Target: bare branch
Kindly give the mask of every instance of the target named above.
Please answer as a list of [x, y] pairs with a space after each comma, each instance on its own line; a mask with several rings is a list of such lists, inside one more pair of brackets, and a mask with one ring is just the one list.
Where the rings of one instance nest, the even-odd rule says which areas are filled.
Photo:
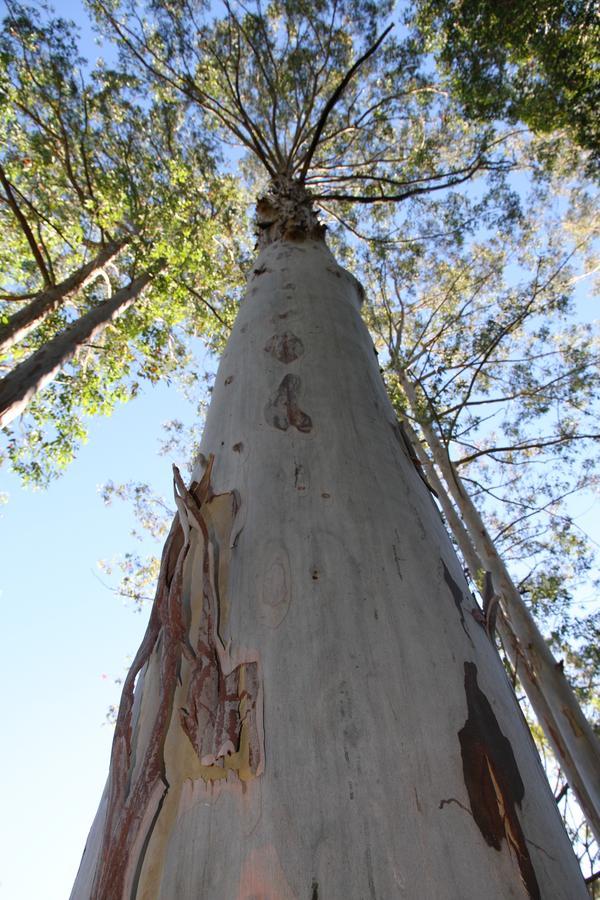
[[[479, 450], [473, 453], [458, 459], [454, 463], [456, 466], [465, 465], [482, 456], [490, 456], [496, 460], [496, 453], [508, 453], [533, 449], [542, 449], [549, 446], [562, 445], [576, 441], [585, 440], [600, 440], [600, 433], [586, 433], [584, 434], [577, 434], [561, 435], [547, 439], [541, 438], [535, 441], [503, 446], [497, 446]], [[510, 464], [510, 460], [497, 459], [496, 461], [506, 464]], [[454, 439], [456, 443], [461, 443]]]
[[19, 206], [14, 195], [11, 185], [6, 175], [4, 168], [0, 164], [0, 181], [5, 191], [7, 201], [17, 220], [29, 245], [36, 262], [44, 280], [45, 285], [49, 287], [53, 285], [53, 280], [51, 274], [46, 265], [45, 261], [27, 220]]
[[319, 144], [321, 136], [330, 114], [354, 75], [363, 63], [371, 57], [394, 26], [390, 25], [380, 36], [376, 41], [354, 64], [348, 71], [325, 105], [316, 124], [312, 140], [304, 156], [299, 180], [303, 181], [308, 173], [312, 159]]

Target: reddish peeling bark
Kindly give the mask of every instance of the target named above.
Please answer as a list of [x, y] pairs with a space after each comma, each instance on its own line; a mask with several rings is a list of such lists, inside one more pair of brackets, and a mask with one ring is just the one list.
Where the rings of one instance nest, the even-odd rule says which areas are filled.
[[503, 840], [507, 841], [509, 847], [517, 862], [523, 884], [531, 900], [540, 900], [541, 896], [535, 872], [516, 809], [521, 806], [525, 791], [510, 742], [501, 731], [490, 703], [477, 684], [477, 666], [471, 662], [465, 662], [465, 689], [468, 712], [467, 721], [459, 733], [465, 783], [468, 793], [473, 817], [487, 843], [497, 851], [501, 850]]
[[[125, 681], [115, 732], [111, 760], [108, 804], [99, 859], [91, 894], [92, 900], [115, 900], [125, 897], [127, 886], [141, 871], [145, 849], [169, 787], [165, 775], [164, 744], [174, 714], [173, 701], [183, 657], [192, 668], [186, 708], [179, 710], [180, 724], [204, 766], [214, 766], [239, 749], [244, 725], [248, 736], [248, 765], [252, 774], [259, 774], [262, 766], [262, 744], [260, 736], [260, 688], [257, 659], [248, 659], [233, 665], [218, 633], [219, 603], [218, 575], [214, 563], [219, 551], [204, 511], [217, 496], [213, 494], [210, 481], [213, 460], [211, 456], [201, 481], [186, 489], [178, 470], [174, 467], [175, 497], [178, 510], [163, 552], [156, 594], [146, 634]], [[156, 715], [141, 763], [135, 760], [132, 745], [132, 719], [135, 680], [154, 653], [158, 655], [160, 694]], [[190, 624], [182, 603], [184, 569], [191, 546], [191, 531], [194, 527], [201, 534], [203, 550], [202, 568], [203, 616], [197, 640], [190, 636]], [[235, 515], [236, 501], [232, 494], [232, 510]]]

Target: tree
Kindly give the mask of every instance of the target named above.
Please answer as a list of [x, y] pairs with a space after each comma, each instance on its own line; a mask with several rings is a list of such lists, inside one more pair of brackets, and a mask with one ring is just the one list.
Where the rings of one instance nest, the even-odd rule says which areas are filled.
[[[440, 497], [450, 496], [466, 525], [461, 527], [452, 514], [447, 497], [443, 507], [447, 518], [452, 520], [451, 528], [475, 578], [485, 571], [491, 580], [487, 588], [487, 607], [483, 609], [486, 627], [493, 635], [495, 616], [494, 601], [502, 604], [502, 617], [499, 625], [504, 646], [517, 672], [540, 722], [596, 836], [600, 834], [600, 798], [597, 794], [597, 740], [568, 685], [561, 667], [548, 648], [509, 573], [475, 505], [470, 498], [443, 445], [428, 421], [420, 420], [433, 458], [443, 474], [447, 489], [434, 488]], [[404, 375], [403, 384], [413, 410], [418, 404], [415, 388]]]
[[597, 172], [600, 159], [600, 135], [595, 111], [600, 101], [598, 77], [600, 26], [594, 5], [586, 0], [541, 0], [516, 7], [483, 0], [462, 0], [456, 4], [442, 0], [420, 0], [416, 5], [416, 23], [427, 46], [443, 64], [462, 100], [467, 114], [485, 119], [506, 118], [514, 122], [521, 120], [537, 132], [561, 131], [576, 144], [590, 153], [589, 169]]
[[154, 6], [140, 18], [132, 7], [98, 6], [130, 56], [152, 81], [198, 105], [222, 134], [250, 149], [269, 181], [257, 202], [258, 256], [251, 269], [246, 294], [218, 371], [198, 462], [189, 489], [175, 470], [176, 518], [167, 539], [148, 629], [125, 683], [117, 722], [108, 784], [86, 848], [72, 897], [323, 896], [395, 896], [408, 890], [435, 897], [585, 896], [585, 888], [495, 648], [474, 616], [469, 592], [438, 513], [400, 440], [369, 335], [360, 317], [363, 289], [329, 252], [314, 202], [346, 212], [350, 203], [377, 207], [387, 202], [423, 203], [440, 190], [457, 187], [478, 174], [500, 177], [513, 163], [503, 154], [505, 138], [444, 118], [423, 87], [370, 6], [357, 3], [310, 6], [288, 2], [263, 9], [227, 6], [224, 18], [203, 24], [195, 4]]
[[[556, 795], [558, 804], [570, 786], [584, 811], [583, 816], [592, 839], [597, 818], [595, 810], [595, 739], [565, 680], [561, 664], [556, 662], [497, 552], [485, 526], [444, 448], [428, 426], [424, 428], [431, 441], [429, 448], [432, 458], [424, 451], [418, 436], [406, 419], [402, 428], [416, 461], [427, 474], [428, 483], [438, 498], [445, 517], [469, 573], [478, 573], [470, 577], [483, 580], [479, 586], [483, 599], [482, 623], [492, 638], [498, 628], [503, 650], [510, 662], [514, 684], [518, 680], [524, 688], [532, 710], [542, 729], [544, 743], [549, 747], [566, 780]], [[438, 474], [433, 459], [439, 460], [439, 466], [453, 486], [453, 491], [448, 490]], [[583, 839], [583, 854], [589, 854], [589, 842]], [[566, 808], [562, 814], [565, 821], [571, 810]], [[581, 841], [576, 832], [575, 839], [579, 845]]]
[[[218, 270], [211, 247], [226, 245], [237, 199], [230, 176], [216, 177], [212, 143], [183, 122], [181, 110], [159, 97], [147, 103], [136, 92], [136, 79], [98, 64], [91, 71], [79, 57], [73, 26], [63, 20], [36, 15], [34, 10], [11, 2], [0, 47], [3, 149], [0, 170], [0, 217], [4, 230], [0, 338], [6, 375], [2, 382], [1, 422], [6, 427], [18, 413], [29, 412], [19, 430], [7, 429], [7, 457], [23, 478], [42, 485], [70, 460], [86, 432], [85, 417], [98, 412], [109, 413], [116, 402], [134, 397], [140, 383], [132, 375], [152, 382], [184, 372], [190, 365], [190, 336], [201, 331], [206, 343], [217, 343], [228, 330], [230, 311], [222, 292], [225, 285], [234, 289], [240, 277], [226, 248]], [[40, 396], [34, 395], [51, 380], [53, 385]]]
[[147, 271], [116, 292], [113, 296], [102, 302], [80, 317], [77, 321], [58, 336], [48, 341], [25, 361], [15, 367], [0, 383], [0, 425], [7, 425], [22, 412], [32, 397], [48, 383], [87, 342], [105, 330], [107, 326], [136, 301], [150, 281], [153, 273]]

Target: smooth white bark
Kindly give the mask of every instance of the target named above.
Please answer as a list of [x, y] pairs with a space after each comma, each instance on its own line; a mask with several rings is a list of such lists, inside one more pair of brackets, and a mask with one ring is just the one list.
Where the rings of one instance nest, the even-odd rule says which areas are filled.
[[[468, 541], [473, 543], [475, 555], [469, 553], [459, 528], [452, 527], [468, 565], [473, 566], [478, 559], [480, 564], [473, 571], [483, 570], [491, 572], [496, 590], [499, 594], [504, 620], [499, 622], [499, 630], [510, 659], [517, 672], [541, 726], [548, 739], [569, 783], [596, 838], [600, 843], [600, 746], [559, 664], [554, 657], [515, 585], [484, 523], [432, 426], [426, 421], [420, 420], [420, 424], [435, 461], [443, 475], [449, 492], [468, 529]], [[406, 375], [401, 375], [401, 381], [413, 410], [418, 406], [414, 387]]]
[[[392, 899], [469, 900], [539, 897], [568, 900], [587, 896], [576, 861], [502, 665], [483, 628], [472, 618], [468, 589], [438, 511], [399, 439], [370, 338], [359, 314], [361, 287], [333, 258], [322, 242], [275, 242], [260, 254], [216, 379], [195, 482], [208, 460], [212, 489], [199, 514], [179, 488], [182, 542], [169, 584], [174, 585], [182, 558], [181, 604], [188, 623], [165, 741], [162, 795], [138, 813], [143, 826], [124, 874], [123, 897], [148, 900], [292, 900]], [[258, 672], [253, 719], [240, 699], [240, 745], [232, 757], [198, 756], [181, 722], [193, 719], [192, 670], [210, 626], [202, 622], [207, 610], [217, 625], [211, 638], [222, 672]], [[152, 744], [152, 722], [165, 704], [158, 662], [170, 636], [163, 632], [137, 686], [132, 731], [131, 784], [136, 785], [145, 748]], [[72, 900], [119, 900], [90, 885], [90, 872], [101, 864], [100, 825], [88, 842]], [[245, 727], [261, 733], [250, 755]]]

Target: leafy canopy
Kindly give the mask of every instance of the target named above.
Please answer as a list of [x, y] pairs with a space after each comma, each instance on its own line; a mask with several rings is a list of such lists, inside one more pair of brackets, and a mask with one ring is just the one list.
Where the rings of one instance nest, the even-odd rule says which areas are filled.
[[460, 98], [467, 114], [488, 121], [501, 118], [514, 122], [521, 120], [536, 132], [560, 131], [581, 148], [589, 152], [589, 171], [600, 173], [600, 18], [595, 0], [534, 0], [515, 4], [483, 0], [417, 0], [408, 17], [417, 26], [426, 48], [432, 52], [450, 78], [451, 87]]
[[21, 423], [6, 431], [6, 455], [16, 472], [36, 484], [44, 484], [67, 464], [86, 435], [89, 415], [109, 414], [115, 403], [134, 398], [143, 380], [153, 382], [187, 371], [191, 362], [191, 337], [199, 334], [208, 345], [219, 346], [232, 321], [235, 292], [241, 278], [236, 251], [243, 250], [243, 238], [234, 237], [244, 206], [232, 177], [217, 174], [218, 153], [212, 141], [185, 114], [185, 108], [167, 99], [144, 97], [134, 75], [97, 64], [91, 71], [78, 54], [75, 26], [62, 19], [44, 19], [37, 10], [12, 4], [0, 45], [0, 172], [4, 177], [0, 216], [4, 239], [0, 254], [0, 317], [6, 322], [20, 305], [73, 273], [109, 242], [116, 242], [122, 249], [88, 286], [46, 318], [3, 359], [5, 372], [20, 362], [141, 271], [159, 271], [140, 300], [93, 343], [83, 346], [52, 384], [33, 400]]

